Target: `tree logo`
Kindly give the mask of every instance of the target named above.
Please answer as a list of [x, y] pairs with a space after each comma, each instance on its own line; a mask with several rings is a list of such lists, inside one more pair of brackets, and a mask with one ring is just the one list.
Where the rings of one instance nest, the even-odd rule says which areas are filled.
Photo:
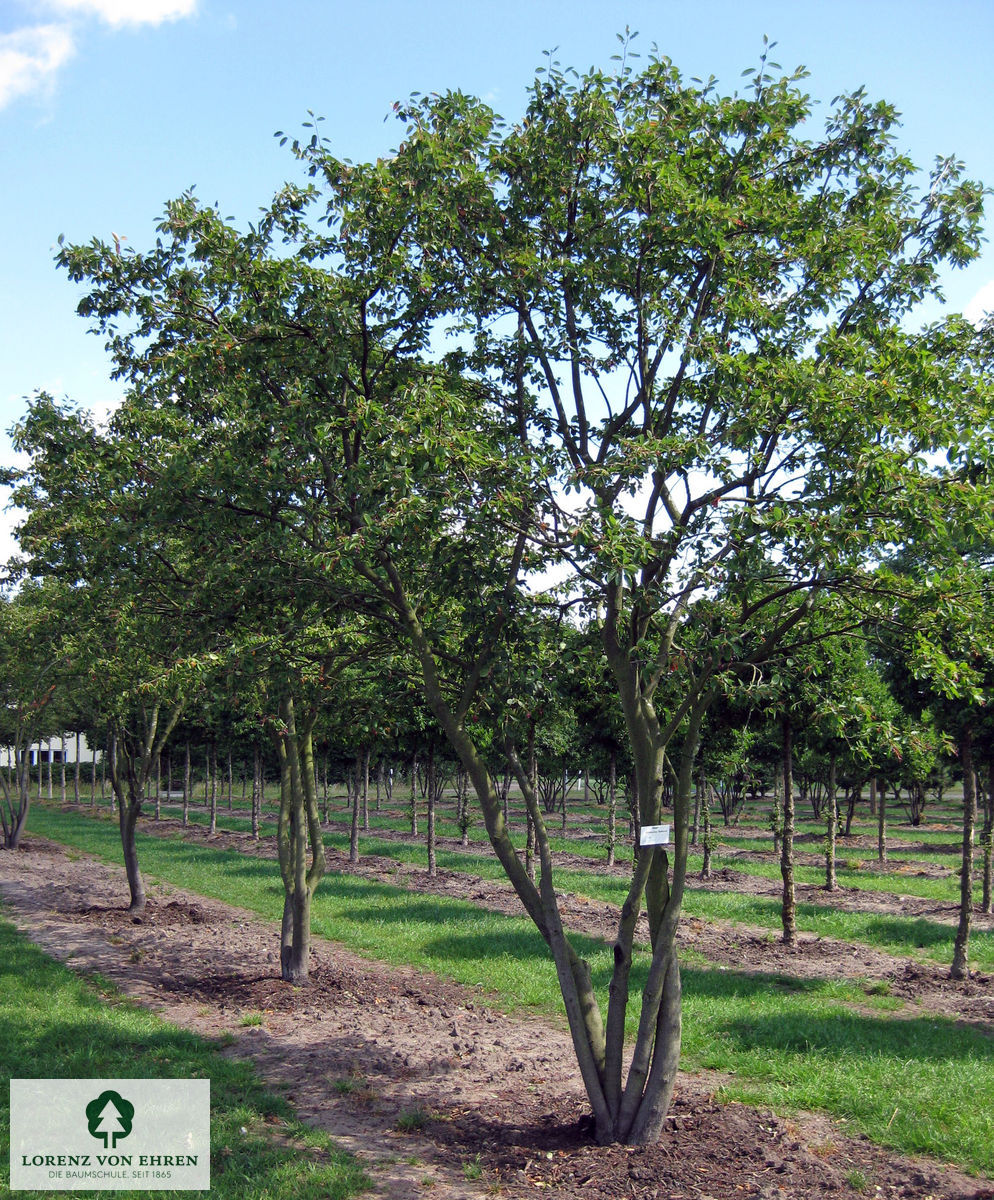
[[85, 1109], [89, 1132], [93, 1137], [103, 1139], [104, 1147], [108, 1149], [114, 1149], [119, 1139], [126, 1137], [132, 1132], [132, 1123], [135, 1110], [132, 1104], [115, 1091], [106, 1090], [88, 1104]]

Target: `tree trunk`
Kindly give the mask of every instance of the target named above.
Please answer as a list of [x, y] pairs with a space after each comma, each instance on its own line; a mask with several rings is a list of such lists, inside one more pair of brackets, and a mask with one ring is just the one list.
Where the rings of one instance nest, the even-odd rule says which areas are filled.
[[80, 800], [80, 750], [81, 740], [80, 733], [76, 731], [75, 738], [75, 758], [73, 780], [73, 785], [74, 803], [79, 806]]
[[[281, 802], [277, 837], [280, 866], [284, 887], [284, 909], [281, 930], [281, 977], [286, 981], [298, 985], [306, 982], [309, 974], [311, 903], [314, 891], [324, 872], [325, 858], [321, 835], [311, 734], [316, 714], [312, 713], [298, 725], [293, 699], [288, 694], [280, 703], [281, 731], [275, 736], [281, 767]], [[311, 857], [310, 866], [307, 860], [309, 846]]]
[[704, 778], [703, 773], [699, 777], [695, 789], [695, 794], [692, 831], [690, 843], [692, 847], [697, 845], [700, 831], [701, 799]]
[[410, 827], [412, 836], [418, 837], [418, 809], [417, 780], [419, 765], [419, 757], [417, 749], [412, 757], [411, 766], [410, 818]]
[[364, 832], [369, 832], [370, 828], [369, 815], [369, 775], [370, 747], [365, 747], [362, 757], [361, 788], [362, 792], [362, 827]]
[[210, 742], [207, 753], [207, 770], [208, 780], [207, 784], [209, 795], [209, 835], [214, 836], [217, 831], [218, 772], [217, 767], [217, 753], [215, 744]]
[[616, 750], [612, 747], [609, 760], [608, 795], [608, 845], [607, 866], [612, 868], [615, 864], [617, 834], [616, 833], [617, 800], [616, 792], [617, 778], [616, 774], [617, 758]]
[[[14, 747], [14, 779], [2, 779], [3, 791], [3, 803], [0, 807], [0, 822], [3, 834], [3, 848], [10, 850], [18, 850], [30, 808], [31, 801], [28, 751]], [[16, 804], [12, 797], [16, 795]]]
[[251, 832], [254, 840], [259, 840], [263, 788], [261, 752], [259, 747], [256, 743], [253, 747], [253, 777], [251, 801]]
[[789, 716], [784, 715], [781, 720], [782, 744], [783, 803], [783, 823], [781, 841], [781, 857], [780, 862], [783, 885], [782, 896], [782, 913], [783, 941], [786, 946], [796, 945], [796, 917], [793, 846], [794, 838], [794, 804], [792, 770], [792, 728]]
[[[113, 773], [117, 750], [115, 737], [112, 733], [109, 738], [108, 751], [107, 758]], [[112, 813], [116, 810], [115, 794], [113, 784], [110, 790], [109, 799]], [[103, 788], [106, 775], [106, 768], [102, 777], [102, 799], [103, 797]]]
[[[641, 826], [659, 821], [665, 754], [678, 765], [673, 795], [675, 840], [671, 881], [669, 855], [663, 847], [648, 847], [637, 857], [614, 948], [607, 1023], [603, 1022], [589, 964], [575, 951], [563, 929], [555, 890], [549, 840], [537, 792], [508, 735], [504, 747], [532, 819], [541, 866], [538, 888], [530, 879], [508, 835], [499, 798], [481, 754], [447, 700], [433, 652], [414, 609], [406, 599], [396, 571], [389, 578], [402, 602], [401, 613], [422, 671], [425, 699], [469, 775], [482, 807], [490, 841], [513, 886], [552, 953], [579, 1068], [591, 1104], [597, 1141], [649, 1144], [657, 1140], [674, 1090], [681, 1040], [681, 990], [675, 943], [685, 883], [693, 776], [702, 722], [718, 689], [690, 696], [662, 730], [639, 676], [639, 666], [618, 636], [623, 584], [612, 585], [603, 632], [605, 651], [618, 688], [635, 759], [637, 780], [634, 794]], [[644, 899], [649, 921], [651, 956], [642, 996], [638, 1030], [626, 1081], [622, 1089], [625, 1032], [635, 931]], [[677, 757], [671, 743], [679, 731], [684, 737]]]
[[984, 821], [982, 833], [983, 861], [983, 887], [982, 910], [984, 914], [991, 914], [992, 908], [992, 849], [994, 849], [994, 754], [988, 760], [986, 774], [986, 788], [984, 792]]
[[887, 790], [886, 784], [879, 789], [877, 798], [878, 810], [877, 816], [878, 822], [878, 862], [884, 865], [887, 861], [886, 828], [886, 810]]
[[427, 788], [426, 792], [427, 808], [427, 844], [428, 872], [429, 878], [437, 878], [436, 835], [436, 768], [434, 747], [429, 747], [427, 766]]
[[142, 914], [146, 905], [146, 896], [143, 879], [139, 867], [136, 840], [136, 827], [141, 808], [141, 799], [130, 798], [130, 802], [119, 794], [118, 810], [125, 869], [131, 898], [128, 911], [134, 914]]
[[352, 808], [351, 815], [349, 860], [351, 864], [357, 864], [359, 859], [360, 800], [359, 795], [360, 760], [356, 759], [354, 785], [352, 789]]
[[191, 751], [190, 744], [188, 741], [185, 746], [185, 752], [182, 805], [182, 826], [187, 827], [189, 819], [189, 806], [191, 791]]
[[154, 819], [158, 822], [161, 818], [161, 760], [158, 755], [156, 759], [155, 781]]
[[837, 774], [837, 753], [833, 750], [830, 755], [829, 774], [826, 801], [826, 820], [827, 826], [826, 849], [826, 879], [825, 890], [831, 892], [837, 890], [836, 863], [836, 842], [838, 815], [836, 788]]
[[712, 878], [712, 856], [715, 838], [710, 817], [710, 797], [705, 793], [701, 796], [703, 777], [698, 787], [697, 806], [701, 814], [703, 825], [703, 854], [702, 867], [700, 876], [703, 881]]
[[973, 909], [972, 891], [973, 879], [973, 855], [976, 808], [976, 778], [973, 761], [973, 730], [968, 725], [963, 731], [960, 738], [960, 758], [963, 775], [963, 831], [961, 865], [961, 880], [959, 918], [950, 973], [951, 979], [962, 980], [969, 976], [968, 960], [969, 940]]

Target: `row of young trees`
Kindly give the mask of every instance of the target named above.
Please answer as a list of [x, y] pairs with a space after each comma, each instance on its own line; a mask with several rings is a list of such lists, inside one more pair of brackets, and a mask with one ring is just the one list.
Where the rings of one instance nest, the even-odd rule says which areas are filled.
[[[876, 702], [832, 675], [837, 641], [866, 633], [901, 650], [907, 676], [951, 703], [964, 768], [979, 719], [991, 649], [986, 554], [990, 544], [991, 329], [976, 330], [957, 316], [916, 325], [917, 306], [940, 297], [941, 273], [977, 256], [984, 194], [953, 158], [939, 161], [924, 185], [894, 141], [895, 110], [858, 92], [838, 99], [819, 133], [800, 78], [760, 63], [740, 94], [690, 79], [653, 53], [638, 67], [626, 40], [614, 69], [577, 75], [550, 61], [532, 86], [523, 118], [506, 125], [482, 101], [454, 92], [397, 105], [404, 139], [393, 155], [359, 165], [337, 158], [317, 129], [289, 142], [309, 181], [284, 186], [254, 224], [241, 231], [189, 192], [168, 205], [154, 246], [145, 252], [102, 242], [60, 248], [59, 263], [85, 291], [79, 310], [106, 339], [125, 398], [105, 430], [68, 406], [39, 395], [15, 435], [32, 464], [19, 478], [25, 569], [65, 614], [64, 662], [115, 734], [114, 781], [131, 884], [134, 823], [155, 761], [185, 707], [224, 692], [271, 735], [281, 762], [280, 860], [288, 895], [283, 962], [290, 979], [305, 972], [308, 906], [323, 865], [313, 766], [315, 728], [330, 695], [347, 722], [382, 721], [369, 680], [414, 688], [473, 785], [494, 851], [552, 954], [599, 1141], [656, 1140], [672, 1095], [680, 1049], [680, 977], [676, 945], [700, 752], [723, 704], [778, 714], [785, 746], [811, 718], [813, 689], [831, 697], [839, 740]], [[674, 844], [638, 852], [618, 926], [606, 1012], [558, 912], [547, 824], [531, 753], [550, 689], [566, 665], [593, 707], [610, 707], [631, 765], [638, 824], [657, 824], [665, 797], [673, 809]], [[533, 823], [540, 874], [536, 884], [509, 839], [494, 762], [514, 775]], [[635, 1044], [624, 1051], [637, 919], [644, 907], [652, 934]], [[782, 839], [790, 843], [792, 786], [785, 786]]]

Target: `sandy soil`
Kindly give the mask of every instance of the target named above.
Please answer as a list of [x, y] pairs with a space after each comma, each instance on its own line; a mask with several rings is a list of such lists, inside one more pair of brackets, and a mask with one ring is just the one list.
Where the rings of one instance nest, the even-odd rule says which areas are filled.
[[[40, 944], [79, 971], [97, 971], [168, 1019], [209, 1036], [231, 1035], [226, 1053], [251, 1059], [263, 1077], [287, 1094], [304, 1120], [325, 1128], [368, 1163], [379, 1194], [401, 1200], [430, 1191], [446, 1200], [497, 1194], [517, 1198], [535, 1194], [651, 1200], [857, 1196], [994, 1200], [994, 1187], [937, 1164], [904, 1158], [847, 1135], [823, 1115], [788, 1121], [738, 1104], [723, 1105], [714, 1100], [720, 1077], [682, 1075], [663, 1139], [652, 1149], [594, 1146], [567, 1033], [548, 1021], [506, 1016], [495, 1010], [494, 998], [420, 973], [367, 961], [332, 943], [316, 942], [312, 983], [297, 989], [277, 979], [277, 928], [244, 911], [163, 885], [153, 884], [146, 916], [138, 923], [115, 903], [127, 894], [122, 871], [30, 836], [21, 852], [0, 854], [0, 890], [7, 913]], [[684, 942], [720, 963], [786, 974], [852, 974], [871, 982], [886, 978], [893, 993], [916, 996], [921, 1007], [978, 1022], [993, 1015], [989, 979], [952, 986], [938, 970], [807, 937], [790, 953], [760, 932], [688, 922]], [[462, 895], [500, 909], [517, 901], [498, 885], [449, 873], [430, 881], [425, 872], [367, 858], [360, 870], [405, 886]], [[608, 907], [562, 897], [570, 925], [610, 935], [612, 921]], [[425, 1116], [420, 1131], [401, 1133], [397, 1120], [416, 1111]], [[869, 1183], [863, 1194], [850, 1186], [859, 1174]]]

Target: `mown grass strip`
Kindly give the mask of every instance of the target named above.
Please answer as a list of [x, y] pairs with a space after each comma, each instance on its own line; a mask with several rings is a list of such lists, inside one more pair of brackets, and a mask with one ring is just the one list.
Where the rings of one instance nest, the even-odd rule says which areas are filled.
[[[958, 847], [956, 854], [891, 852], [888, 866], [879, 866], [874, 858], [846, 852], [845, 843], [840, 843], [836, 874], [840, 887], [869, 892], [910, 896], [954, 904], [959, 900]], [[713, 860], [715, 866], [728, 866], [746, 875], [779, 881], [779, 863], [746, 860], [726, 851], [743, 850], [771, 853], [771, 839], [735, 838], [729, 830], [724, 830]], [[418, 847], [409, 845], [410, 855], [398, 852], [406, 844], [390, 840], [398, 828], [397, 818], [370, 813], [370, 831], [362, 834], [363, 849], [374, 853], [391, 854], [384, 846], [397, 847], [393, 856], [403, 861], [418, 861]], [[477, 829], [470, 830], [470, 849], [447, 853], [446, 869], [484, 874], [477, 864], [486, 859], [493, 863], [485, 833]], [[550, 843], [554, 853], [567, 853], [590, 860], [589, 871], [596, 872], [604, 862], [607, 850], [596, 842], [551, 836]], [[325, 835], [326, 844], [338, 848], [348, 845], [348, 814], [334, 810]], [[233, 810], [218, 810], [218, 829], [224, 831], [249, 832], [251, 822], [240, 814], [238, 801]], [[799, 883], [820, 887], [824, 880], [824, 866], [796, 864], [795, 879]], [[915, 876], [914, 869], [920, 863], [950, 867], [950, 874], [939, 878]], [[440, 838], [457, 838], [460, 832], [455, 822], [439, 818], [436, 832]], [[208, 823], [208, 814], [200, 808], [190, 808], [189, 823], [200, 827]], [[261, 825], [263, 837], [275, 835], [275, 818], [267, 811]], [[983, 884], [977, 872], [973, 897], [979, 909]], [[523, 849], [525, 833], [512, 830], [512, 840], [518, 849]], [[798, 851], [819, 852], [820, 844], [798, 845]], [[699, 855], [691, 855], [692, 871], [699, 862]], [[169, 808], [164, 808], [165, 815], [178, 816]]]
[[[951, 961], [954, 930], [951, 924], [926, 918], [851, 911], [820, 903], [802, 902], [796, 906], [797, 927], [803, 932], [867, 946], [893, 955], [928, 960], [945, 964]], [[780, 904], [775, 895], [759, 896], [695, 887], [695, 861], [692, 855], [689, 881], [683, 904], [685, 914], [709, 921], [725, 921], [756, 926], [776, 936], [781, 929]], [[627, 889], [625, 878], [593, 870], [557, 868], [556, 881], [558, 889], [618, 907], [623, 903]], [[485, 879], [504, 881], [504, 872], [492, 854], [440, 849], [436, 857], [442, 869], [475, 875]], [[361, 840], [362, 852], [412, 864], [425, 863], [425, 851], [422, 845], [366, 836]], [[994, 930], [973, 929], [970, 948], [971, 966], [982, 971], [994, 970]], [[747, 874], [779, 881], [778, 868], [751, 863], [752, 871], [743, 870], [746, 865], [731, 859], [726, 864]], [[345, 851], [349, 843], [345, 835], [327, 831], [324, 836], [326, 846]], [[37, 808], [31, 826], [44, 833], [41, 822], [59, 815], [55, 809]], [[116, 830], [105, 810], [97, 820]], [[718, 854], [713, 862], [716, 868], [727, 862]], [[898, 883], [929, 882], [898, 879]]]
[[[947, 962], [951, 960], [954, 927], [934, 920], [847, 911], [816, 903], [797, 904], [797, 928], [821, 936], [864, 944], [891, 954]], [[754, 896], [696, 887], [692, 878], [684, 897], [684, 912], [705, 920], [722, 920], [758, 926], [776, 934], [781, 929], [780, 904], [773, 896]], [[555, 877], [559, 889], [620, 908], [627, 891], [627, 882], [622, 877], [582, 870], [558, 868]], [[492, 855], [439, 850], [436, 859], [443, 869], [472, 874], [488, 880], [504, 880], [503, 870]], [[422, 846], [369, 837], [362, 842], [363, 854], [383, 856], [403, 863], [422, 863], [426, 854]], [[975, 929], [971, 939], [971, 958], [976, 969], [994, 970], [994, 931]], [[327, 846], [342, 850], [348, 848], [345, 836], [328, 832], [324, 837]], [[743, 864], [729, 863], [739, 870]], [[720, 855], [714, 862], [721, 865]]]
[[[36, 948], [5, 919], [0, 919], [0, 1144], [9, 1145], [10, 1121], [8, 1080], [12, 1078], [207, 1078], [211, 1080], [211, 1192], [187, 1193], [218, 1200], [296, 1200], [323, 1197], [346, 1200], [372, 1185], [354, 1157], [338, 1149], [327, 1135], [299, 1124], [287, 1102], [267, 1092], [247, 1064], [230, 1061], [209, 1041], [168, 1024], [122, 997], [112, 986], [95, 979], [86, 982]], [[161, 1191], [88, 1191], [94, 1197], [160, 1197]], [[21, 1196], [49, 1196], [47, 1192], [22, 1191]], [[281, 1122], [276, 1135], [273, 1120]]]
[[[867, 997], [855, 983], [745, 973], [690, 964], [684, 968], [684, 1066], [719, 1069], [735, 1077], [726, 1094], [788, 1111], [816, 1107], [851, 1121], [853, 1128], [904, 1151], [929, 1153], [984, 1173], [994, 1172], [994, 1042], [985, 1032], [934, 1017], [887, 1017], [888, 997]], [[508, 1010], [525, 1007], [551, 1014], [562, 1012], [554, 971], [543, 943], [528, 922], [499, 916], [451, 898], [421, 895], [359, 877], [330, 873], [319, 887], [314, 904], [314, 931], [370, 956], [391, 963], [409, 963], [493, 993], [494, 1003]], [[250, 909], [276, 921], [282, 902], [276, 864], [166, 838], [141, 841], [145, 871], [173, 883]], [[114, 825], [48, 810], [37, 813], [34, 830], [115, 862], [121, 858]], [[590, 960], [594, 982], [605, 999], [612, 955], [604, 944], [578, 937], [577, 946]], [[644, 959], [633, 973], [633, 993], [638, 994], [644, 978]], [[639, 1017], [634, 1004], [629, 1025]]]

